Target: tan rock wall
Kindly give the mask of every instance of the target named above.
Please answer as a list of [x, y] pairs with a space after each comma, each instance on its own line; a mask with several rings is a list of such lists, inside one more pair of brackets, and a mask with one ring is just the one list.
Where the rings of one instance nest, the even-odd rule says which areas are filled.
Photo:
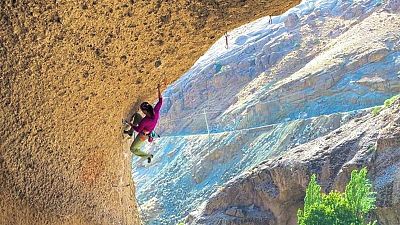
[[120, 129], [120, 119], [126, 116], [134, 103], [143, 99], [153, 100], [157, 82], [171, 83], [184, 73], [205, 51], [210, 45], [226, 31], [262, 16], [281, 13], [300, 1], [296, 0], [279, 1], [233, 0], [219, 1], [199, 0], [164, 1], [160, 0], [142, 1], [133, 0], [125, 1], [21, 0], [6, 0], [0, 2], [0, 93], [1, 99], [0, 126], [0, 224], [140, 224], [134, 197], [134, 185], [131, 178], [129, 157], [124, 157]]

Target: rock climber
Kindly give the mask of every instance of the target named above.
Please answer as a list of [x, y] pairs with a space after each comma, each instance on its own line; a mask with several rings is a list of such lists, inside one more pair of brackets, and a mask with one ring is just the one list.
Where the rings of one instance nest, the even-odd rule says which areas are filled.
[[225, 48], [228, 49], [228, 37], [231, 36], [227, 33], [229, 32], [225, 32], [224, 37], [225, 35], [225, 41], [226, 43]]
[[133, 121], [125, 122], [125, 123], [129, 124], [131, 128], [129, 130], [125, 130], [124, 133], [132, 137], [134, 130], [138, 133], [130, 147], [130, 151], [134, 154], [138, 156], [143, 158], [147, 158], [149, 164], [154, 155], [141, 151], [141, 148], [147, 139], [150, 143], [153, 139], [154, 133], [153, 131], [158, 121], [159, 117], [159, 113], [162, 103], [162, 97], [160, 89], [160, 83], [157, 87], [158, 91], [158, 96], [159, 100], [153, 109], [152, 105], [147, 102], [143, 102], [140, 106], [141, 111], [145, 114], [144, 119], [139, 113], [135, 113], [132, 117]]

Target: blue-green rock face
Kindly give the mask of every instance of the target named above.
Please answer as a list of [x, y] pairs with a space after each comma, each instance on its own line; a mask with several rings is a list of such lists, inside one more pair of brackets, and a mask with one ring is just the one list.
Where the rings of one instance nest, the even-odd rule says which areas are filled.
[[[186, 216], [232, 178], [248, 170], [272, 156], [276, 156], [294, 147], [312, 140], [333, 130], [353, 118], [368, 113], [365, 109], [383, 104], [384, 100], [400, 92], [400, 16], [389, 12], [398, 9], [394, 3], [383, 4], [379, 1], [352, 1], [308, 0], [281, 16], [275, 17], [270, 25], [267, 17], [229, 32], [229, 48], [225, 47], [225, 37], [221, 37], [197, 62], [190, 71], [163, 93], [165, 98], [160, 121], [157, 130], [162, 136], [144, 149], [156, 155], [151, 164], [137, 160], [133, 162], [133, 175], [137, 183], [137, 195], [147, 220], [151, 224], [174, 224]], [[273, 186], [269, 186], [270, 194], [277, 194]]]

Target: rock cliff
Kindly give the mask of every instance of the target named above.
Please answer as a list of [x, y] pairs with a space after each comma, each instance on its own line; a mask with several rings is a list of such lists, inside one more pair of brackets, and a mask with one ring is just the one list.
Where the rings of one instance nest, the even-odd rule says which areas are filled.
[[153, 99], [156, 84], [162, 82], [167, 84], [175, 80], [194, 63], [215, 40], [228, 30], [263, 16], [280, 14], [297, 4], [298, 0], [277, 1], [236, 0], [222, 1], [164, 1], [160, 0], [142, 1], [100, 1], [96, 0], [80, 1], [48, 0], [8, 0], [0, 2], [0, 100], [0, 224], [140, 224], [134, 197], [135, 190], [130, 171], [130, 158], [121, 136], [120, 120], [129, 114], [136, 101]]

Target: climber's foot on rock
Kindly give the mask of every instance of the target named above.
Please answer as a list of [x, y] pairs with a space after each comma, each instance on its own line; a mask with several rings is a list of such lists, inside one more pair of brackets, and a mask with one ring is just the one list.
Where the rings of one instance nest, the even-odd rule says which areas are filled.
[[124, 130], [123, 133], [128, 135], [131, 136], [133, 135], [133, 131], [129, 130]]
[[152, 153], [150, 156], [151, 157], [146, 158], [148, 159], [148, 163], [151, 163], [151, 161], [153, 157]]

